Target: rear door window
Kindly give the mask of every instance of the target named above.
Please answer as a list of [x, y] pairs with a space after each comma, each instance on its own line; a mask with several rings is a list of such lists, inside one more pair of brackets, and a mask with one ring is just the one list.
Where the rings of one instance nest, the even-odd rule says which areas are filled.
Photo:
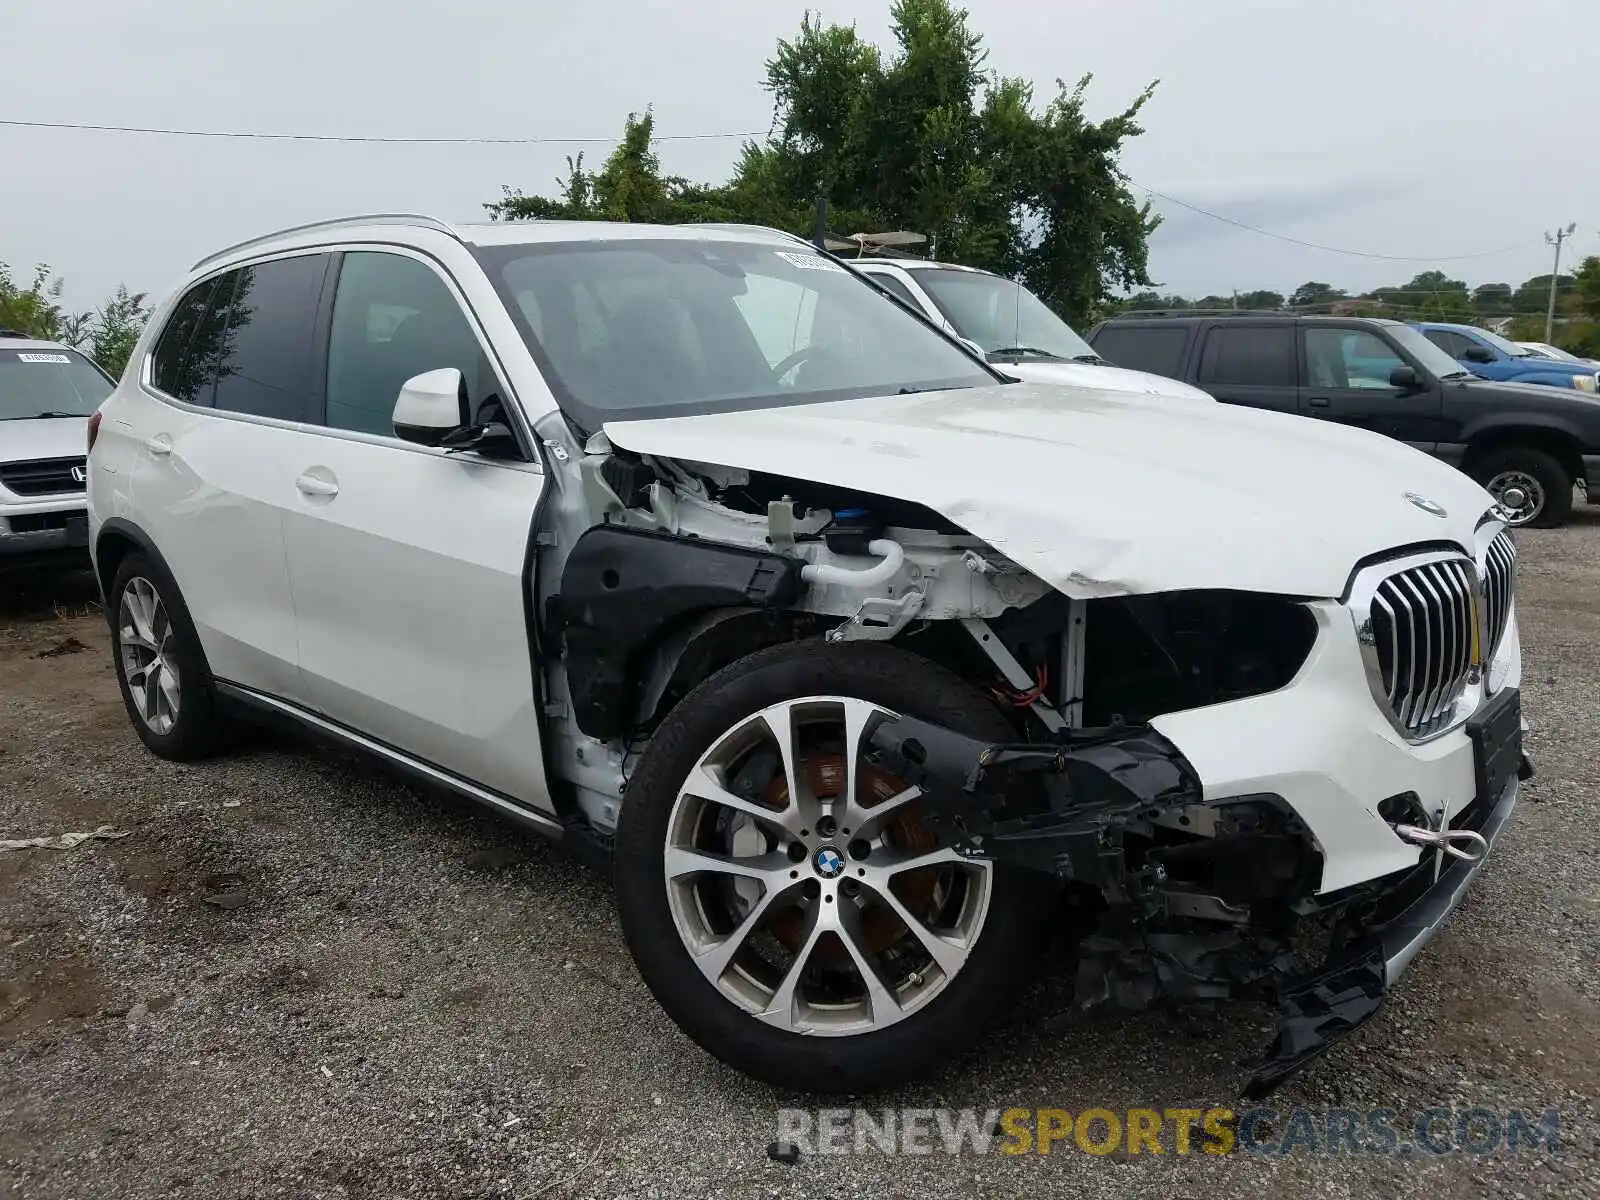
[[1182, 378], [1189, 333], [1185, 327], [1120, 326], [1112, 325], [1101, 328], [1094, 336], [1092, 349], [1114, 365], [1178, 379]]
[[1294, 331], [1290, 325], [1270, 326], [1216, 325], [1208, 331], [1202, 352], [1197, 382], [1201, 385], [1294, 387], [1296, 383]]
[[203, 332], [219, 339], [214, 346], [201, 337], [190, 352], [215, 373], [214, 407], [227, 411], [299, 422], [313, 422], [313, 334], [328, 256], [317, 254], [275, 260], [243, 268], [224, 276], [212, 300], [212, 313]]

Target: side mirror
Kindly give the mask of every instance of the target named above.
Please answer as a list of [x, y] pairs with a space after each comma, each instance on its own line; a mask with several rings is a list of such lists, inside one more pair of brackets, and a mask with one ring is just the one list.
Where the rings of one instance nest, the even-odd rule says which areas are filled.
[[1419, 385], [1419, 378], [1414, 368], [1404, 365], [1393, 368], [1389, 377], [1389, 382], [1392, 387], [1401, 390], [1415, 390]]
[[413, 376], [402, 385], [393, 410], [393, 423], [396, 435], [406, 441], [428, 446], [439, 446], [446, 435], [469, 424], [470, 415], [465, 383], [460, 369], [442, 368]]
[[1495, 355], [1489, 350], [1483, 347], [1474, 345], [1464, 349], [1461, 357], [1462, 361], [1481, 364], [1492, 363], [1496, 361]]

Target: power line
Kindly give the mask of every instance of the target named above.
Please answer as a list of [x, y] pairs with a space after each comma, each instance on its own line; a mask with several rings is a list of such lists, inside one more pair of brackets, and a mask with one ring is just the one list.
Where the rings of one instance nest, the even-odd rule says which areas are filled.
[[1532, 243], [1524, 243], [1489, 251], [1460, 255], [1405, 256], [1384, 254], [1326, 245], [1267, 230], [1197, 206], [1144, 185], [1130, 177], [1127, 181], [1146, 193], [1183, 208], [1242, 230], [1308, 248], [1355, 257], [1396, 262], [1447, 262], [1486, 258], [1526, 249]]
[[[308, 142], [428, 145], [467, 145], [614, 144], [621, 140], [616, 137], [502, 137], [450, 136], [436, 137], [343, 135], [222, 130], [177, 129], [68, 122], [53, 122], [0, 119], [0, 126], [23, 128], [104, 132], [199, 138], [291, 141]], [[654, 141], [683, 141], [762, 137], [767, 136], [768, 130], [677, 134], [651, 134]]]
[[[620, 139], [613, 136], [548, 136], [526, 137], [346, 135], [262, 131], [186, 129], [74, 122], [50, 122], [0, 118], [0, 127], [80, 131], [192, 138], [351, 144], [424, 145], [559, 145], [616, 144]], [[1527, 243], [1464, 255], [1405, 256], [1385, 254], [1327, 245], [1268, 230], [1184, 201], [1127, 177], [1129, 183], [1151, 196], [1244, 231], [1307, 248], [1354, 257], [1395, 262], [1452, 262], [1488, 258], [1527, 248]], [[769, 137], [771, 129], [680, 134], [652, 134], [652, 141], [697, 141]]]

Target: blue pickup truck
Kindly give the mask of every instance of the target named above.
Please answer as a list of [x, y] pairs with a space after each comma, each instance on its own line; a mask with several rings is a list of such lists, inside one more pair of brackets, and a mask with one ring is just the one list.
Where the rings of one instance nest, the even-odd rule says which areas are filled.
[[1474, 374], [1493, 381], [1538, 384], [1572, 389], [1593, 394], [1600, 386], [1600, 375], [1592, 365], [1579, 362], [1569, 362], [1536, 355], [1526, 348], [1483, 329], [1459, 324], [1421, 322], [1414, 325], [1427, 338]]

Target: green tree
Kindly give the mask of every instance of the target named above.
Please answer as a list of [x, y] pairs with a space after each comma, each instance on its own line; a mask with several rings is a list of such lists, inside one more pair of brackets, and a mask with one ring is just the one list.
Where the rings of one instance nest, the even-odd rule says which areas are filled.
[[1378, 289], [1370, 294], [1391, 308], [1401, 317], [1412, 320], [1471, 321], [1474, 315], [1472, 298], [1465, 281], [1448, 278], [1443, 272], [1435, 270], [1420, 273], [1406, 284]]
[[1514, 311], [1513, 302], [1513, 289], [1509, 283], [1485, 283], [1472, 290], [1471, 305], [1475, 316], [1486, 318], [1508, 315]]
[[895, 0], [890, 12], [894, 46], [886, 52], [864, 41], [853, 27], [830, 25], [807, 13], [795, 38], [780, 40], [763, 79], [775, 102], [773, 137], [744, 145], [732, 179], [724, 185], [697, 185], [663, 173], [652, 147], [653, 118], [630, 116], [621, 142], [598, 172], [588, 172], [581, 156], [572, 159], [554, 197], [529, 196], [509, 188], [486, 208], [497, 219], [566, 217], [665, 222], [742, 220], [809, 234], [816, 200], [828, 201], [830, 228], [845, 233], [907, 228], [927, 236], [930, 253], [1021, 279], [1070, 320], [1082, 322], [1115, 293], [1148, 285], [1147, 238], [1159, 220], [1130, 194], [1117, 163], [1124, 141], [1143, 132], [1136, 120], [1154, 85], [1120, 113], [1095, 123], [1083, 111], [1090, 76], [1058, 91], [1040, 111], [1027, 81], [986, 73], [982, 38], [968, 27], [968, 15], [945, 0]]
[[[1551, 275], [1547, 273], [1526, 280], [1514, 290], [1511, 303], [1513, 312], [1524, 315], [1543, 314], [1549, 302]], [[1557, 280], [1558, 298], [1573, 294], [1575, 286], [1574, 276], [1563, 274]]]
[[114, 295], [101, 305], [91, 320], [87, 333], [88, 354], [113, 377], [120, 377], [131, 353], [151, 314], [145, 303], [146, 293], [130, 293], [125, 285], [119, 285]]
[[12, 329], [36, 338], [59, 341], [71, 326], [73, 333], [81, 330], [82, 320], [64, 312], [59, 302], [65, 283], [58, 277], [53, 277], [48, 266], [41, 264], [36, 267], [32, 281], [25, 287], [13, 281], [9, 265], [0, 261], [0, 328]]
[[1310, 281], [1301, 285], [1289, 297], [1289, 306], [1299, 311], [1329, 311], [1334, 301], [1346, 297], [1346, 293], [1324, 282]]
[[1136, 119], [1154, 84], [1122, 112], [1100, 122], [1088, 121], [1083, 107], [1091, 76], [1085, 75], [1071, 88], [1058, 81], [1056, 95], [1039, 112], [1027, 81], [986, 73], [982, 39], [968, 27], [968, 14], [944, 0], [896, 0], [890, 11], [895, 47], [886, 53], [864, 42], [853, 28], [826, 24], [808, 13], [796, 38], [782, 41], [767, 66], [766, 85], [774, 97], [776, 133], [766, 153], [789, 189], [791, 207], [807, 213], [816, 195], [880, 228], [908, 228], [929, 237], [929, 253], [1020, 278], [1070, 320], [1081, 322], [1116, 291], [1147, 285], [1147, 237], [1157, 224], [1148, 204], [1135, 203], [1116, 164], [1123, 142], [1143, 132]]
[[1098, 308], [1101, 316], [1122, 312], [1143, 311], [1171, 311], [1194, 307], [1194, 303], [1188, 298], [1175, 294], [1164, 294], [1152, 289], [1145, 289], [1123, 298], [1106, 301]]
[[145, 293], [130, 293], [124, 284], [93, 313], [70, 313], [59, 302], [65, 284], [61, 278], [52, 276], [49, 266], [39, 265], [27, 288], [13, 282], [8, 265], [0, 262], [0, 328], [14, 329], [35, 338], [62, 342], [85, 351], [111, 374], [119, 376], [149, 316]]
[[1583, 261], [1574, 279], [1574, 287], [1576, 292], [1578, 305], [1583, 313], [1593, 320], [1600, 321], [1600, 256], [1588, 256]]
[[648, 110], [642, 115], [629, 113], [622, 138], [597, 173], [586, 170], [582, 154], [568, 158], [568, 175], [557, 181], [558, 197], [529, 196], [507, 187], [501, 200], [485, 206], [493, 219], [593, 219], [658, 223], [734, 220], [724, 198], [724, 190], [695, 185], [680, 177], [664, 176], [653, 143], [654, 114]]
[[1246, 308], [1256, 310], [1272, 310], [1281, 309], [1285, 303], [1285, 298], [1282, 294], [1268, 290], [1256, 290], [1238, 294], [1237, 301], [1240, 308]]

